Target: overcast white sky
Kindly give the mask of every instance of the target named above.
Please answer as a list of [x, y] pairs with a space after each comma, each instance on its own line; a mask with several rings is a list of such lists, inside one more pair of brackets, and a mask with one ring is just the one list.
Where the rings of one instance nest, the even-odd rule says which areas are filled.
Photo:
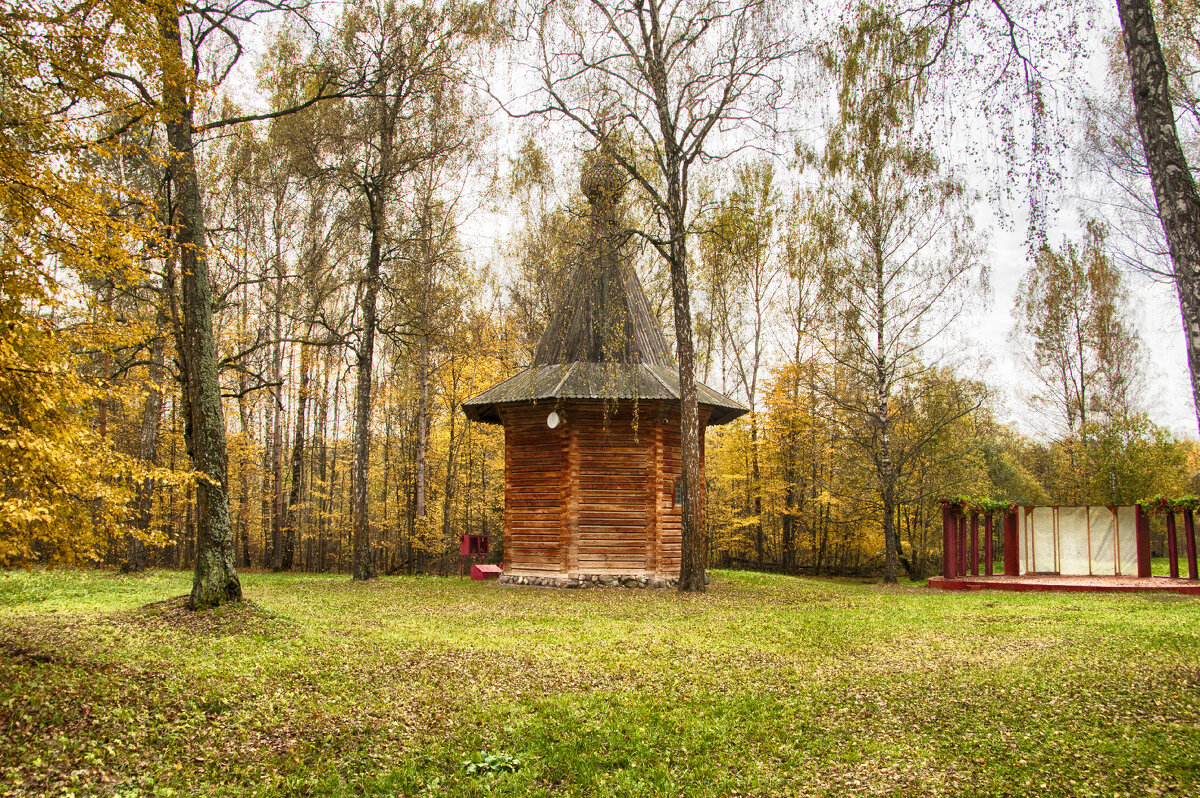
[[[968, 124], [964, 131], [951, 136], [946, 146], [948, 159], [966, 170], [975, 189], [988, 198], [978, 203], [975, 215], [977, 228], [987, 234], [992, 296], [972, 318], [966, 333], [979, 355], [994, 363], [993, 373], [1008, 387], [1003, 415], [1028, 434], [1040, 432], [1041, 422], [1024, 401], [1023, 368], [1010, 336], [1013, 325], [1012, 309], [1017, 288], [1027, 264], [1025, 209], [1028, 200], [1017, 185], [1006, 200], [996, 200], [995, 182], [1004, 179], [1002, 167], [977, 164], [981, 126]], [[1192, 404], [1178, 304], [1172, 286], [1156, 283], [1139, 274], [1128, 274], [1127, 279], [1129, 310], [1146, 346], [1146, 409], [1154, 420], [1182, 436], [1197, 438], [1196, 416]], [[564, 170], [557, 189], [563, 201], [574, 189], [574, 178], [568, 173], [586, 142], [563, 125], [509, 119], [498, 107], [493, 107], [490, 122], [493, 129], [492, 154], [502, 169], [507, 156], [531, 130]], [[477, 264], [501, 265], [500, 253], [517, 221], [511, 203], [500, 206], [480, 196], [461, 233]], [[1052, 244], [1059, 245], [1064, 235], [1079, 239], [1079, 208], [1089, 208], [1099, 189], [1078, 172], [1068, 150], [1062, 162], [1065, 178], [1050, 198], [1049, 237]], [[1088, 43], [1073, 75], [1099, 91], [1108, 81], [1104, 35], [1116, 28], [1115, 6], [1102, 0], [1089, 17], [1079, 37]], [[254, 89], [254, 59], [247, 59], [225, 88], [247, 107], [260, 104]], [[512, 92], [530, 80], [499, 58], [496, 64], [499, 85], [509, 79]], [[1060, 115], [1073, 116], [1075, 103], [1065, 99], [1055, 106]], [[261, 50], [261, 29], [246, 37], [253, 50]], [[323, 16], [332, 22], [340, 3], [326, 3]], [[1082, 126], [1068, 117], [1069, 135]], [[969, 118], [971, 111], [960, 108], [951, 112]], [[806, 137], [819, 140], [821, 134], [815, 130]], [[813, 129], [811, 117], [799, 124]], [[1011, 221], [1001, 225], [999, 215], [1006, 215]], [[776, 148], [788, 151], [786, 142]]]

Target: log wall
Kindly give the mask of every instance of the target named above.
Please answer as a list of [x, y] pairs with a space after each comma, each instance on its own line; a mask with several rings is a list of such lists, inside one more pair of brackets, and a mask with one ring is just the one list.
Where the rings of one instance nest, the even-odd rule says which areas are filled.
[[578, 569], [580, 573], [643, 573], [646, 568], [646, 529], [648, 517], [653, 515], [653, 504], [647, 502], [647, 472], [654, 452], [655, 420], [643, 418], [646, 407], [639, 406], [638, 426], [635, 435], [633, 415], [628, 407], [606, 410], [602, 405], [578, 404], [570, 408], [571, 435], [579, 442]]
[[504, 553], [507, 570], [516, 570], [522, 573], [560, 573], [563, 550], [561, 538], [564, 475], [567, 469], [568, 434], [563, 425], [553, 431], [546, 426], [546, 417], [552, 407], [506, 407], [502, 415], [505, 431], [505, 490]]
[[[679, 575], [681, 509], [675, 505], [675, 484], [680, 475], [681, 453], [677, 404], [649, 401], [637, 403], [622, 402], [619, 406], [571, 399], [557, 406], [548, 403], [504, 408], [506, 466], [505, 571], [517, 575], [562, 574], [638, 574], [671, 578]], [[563, 419], [557, 430], [548, 429], [545, 418], [554, 409]], [[701, 425], [708, 419], [703, 407]]]

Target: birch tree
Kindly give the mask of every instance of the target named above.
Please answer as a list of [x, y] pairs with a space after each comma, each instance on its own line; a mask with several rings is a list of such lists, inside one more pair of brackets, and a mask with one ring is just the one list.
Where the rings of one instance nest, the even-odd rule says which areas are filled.
[[980, 260], [968, 211], [972, 197], [932, 151], [916, 119], [922, 87], [895, 79], [895, 72], [914, 56], [910, 48], [921, 45], [897, 19], [882, 9], [861, 7], [855, 24], [842, 28], [837, 48], [830, 48], [826, 62], [838, 80], [840, 113], [816, 166], [842, 231], [841, 256], [832, 263], [834, 273], [827, 282], [833, 296], [838, 336], [826, 345], [835, 367], [825, 392], [839, 408], [843, 435], [870, 459], [884, 540], [885, 582], [897, 580], [896, 488], [903, 471], [936, 430], [975, 409], [973, 404], [955, 405], [923, 434], [911, 438], [903, 448], [897, 448], [896, 429], [913, 402], [898, 402], [898, 390], [915, 385], [937, 358], [932, 346], [958, 316]]
[[1169, 74], [1158, 37], [1152, 0], [1117, 0], [1130, 76], [1135, 113], [1157, 206], [1173, 268], [1175, 283], [1180, 305], [1197, 420], [1200, 424], [1200, 195], [1183, 149], [1177, 127]]
[[[1190, 70], [1177, 70], [1174, 81], [1160, 41], [1153, 0], [1116, 0], [1136, 122], [1158, 216], [1162, 228], [1179, 302], [1197, 419], [1200, 425], [1200, 192], [1179, 135], [1176, 111], [1195, 121], [1200, 103], [1187, 80]], [[912, 7], [929, 25], [935, 46], [918, 58], [910, 59], [907, 80], [928, 70], [952, 48], [952, 42], [967, 18], [981, 20], [986, 9], [997, 14], [999, 29], [992, 27], [992, 38], [1005, 43], [996, 61], [1002, 74], [1017, 65], [1023, 75], [1026, 91], [1035, 109], [1034, 132], [1038, 133], [1037, 109], [1044, 109], [1041, 76], [1029, 50], [1036, 47], [1064, 58], [1073, 58], [1079, 49], [1073, 45], [1080, 34], [1075, 4], [1036, 4], [1023, 8], [1005, 0], [999, 0], [973, 8], [971, 0], [937, 0]], [[1194, 4], [1184, 2], [1178, 6], [1185, 31], [1194, 38]], [[1035, 216], [1045, 216], [1035, 207], [1045, 199], [1031, 196]], [[1058, 15], [1061, 24], [1055, 25], [1047, 15]]]
[[1122, 277], [1107, 253], [1105, 230], [1097, 222], [1090, 222], [1082, 246], [1068, 240], [1058, 249], [1044, 247], [1023, 279], [1017, 301], [1018, 337], [1025, 346], [1030, 373], [1038, 383], [1030, 402], [1049, 416], [1052, 434], [1065, 453], [1066, 465], [1057, 484], [1068, 486], [1060, 495], [1078, 503], [1088, 500], [1089, 473], [1087, 454], [1092, 436], [1135, 415], [1140, 378], [1141, 342], [1125, 320]]

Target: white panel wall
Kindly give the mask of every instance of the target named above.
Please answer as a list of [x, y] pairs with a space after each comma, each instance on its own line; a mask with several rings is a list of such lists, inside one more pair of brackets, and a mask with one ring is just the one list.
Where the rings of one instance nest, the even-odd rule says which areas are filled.
[[1018, 509], [1018, 528], [1020, 573], [1058, 573], [1064, 575], [1116, 575], [1135, 576], [1137, 572], [1136, 527], [1136, 509], [1132, 505], [1113, 508], [1103, 506], [1062, 506], [1058, 507], [1022, 507]]
[[1136, 534], [1136, 508], [1132, 506], [1120, 506], [1117, 511], [1118, 532], [1117, 536], [1118, 558], [1120, 567], [1119, 574], [1126, 576], [1137, 576], [1138, 572]]
[[1087, 535], [1089, 542], [1089, 571], [1085, 572], [1094, 575], [1115, 575], [1117, 571], [1115, 531], [1115, 516], [1107, 506], [1093, 506], [1088, 508], [1088, 524]]
[[1058, 507], [1058, 535], [1059, 567], [1055, 570], [1064, 575], [1088, 575], [1090, 571], [1089, 518], [1089, 508], [1085, 506]]
[[1033, 507], [1032, 512], [1023, 516], [1027, 526], [1021, 542], [1025, 545], [1021, 562], [1023, 573], [1035, 573], [1039, 572], [1052, 573], [1058, 570], [1056, 545], [1057, 507]]

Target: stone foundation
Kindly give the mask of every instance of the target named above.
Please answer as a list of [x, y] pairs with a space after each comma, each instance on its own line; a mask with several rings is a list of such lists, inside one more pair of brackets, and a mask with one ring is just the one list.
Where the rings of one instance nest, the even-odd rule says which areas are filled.
[[609, 587], [619, 587], [635, 589], [671, 589], [677, 587], [678, 579], [638, 575], [602, 574], [571, 574], [560, 576], [548, 576], [504, 574], [499, 577], [500, 584], [571, 589]]

